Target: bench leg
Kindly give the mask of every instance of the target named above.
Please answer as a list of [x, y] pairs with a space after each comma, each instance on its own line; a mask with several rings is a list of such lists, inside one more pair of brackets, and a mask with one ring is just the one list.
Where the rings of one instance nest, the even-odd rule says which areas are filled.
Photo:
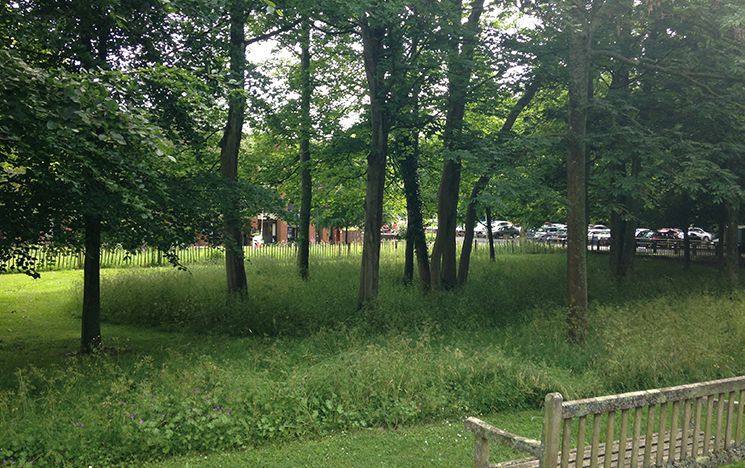
[[476, 468], [489, 468], [489, 448], [488, 439], [477, 435], [475, 438], [475, 460], [474, 458]]

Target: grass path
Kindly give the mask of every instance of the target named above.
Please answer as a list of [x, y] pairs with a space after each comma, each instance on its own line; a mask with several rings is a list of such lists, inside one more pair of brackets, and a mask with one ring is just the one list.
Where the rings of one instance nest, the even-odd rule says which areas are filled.
[[[342, 433], [314, 440], [276, 444], [252, 450], [196, 456], [179, 457], [148, 465], [152, 468], [159, 467], [272, 467], [298, 466], [307, 467], [388, 467], [392, 466], [409, 467], [462, 467], [471, 465], [474, 444], [472, 434], [464, 428], [461, 421], [446, 420], [438, 423], [427, 424], [396, 430], [370, 429], [347, 433]], [[536, 411], [501, 412], [488, 417], [489, 422], [514, 432], [532, 437], [540, 437], [542, 414]], [[526, 456], [500, 446], [491, 445], [491, 461], [497, 462]]]

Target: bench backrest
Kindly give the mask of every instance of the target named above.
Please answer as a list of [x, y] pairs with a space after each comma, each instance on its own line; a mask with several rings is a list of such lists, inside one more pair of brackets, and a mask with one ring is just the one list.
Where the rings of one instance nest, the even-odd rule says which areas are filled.
[[[661, 465], [712, 454], [744, 442], [745, 432], [743, 410], [745, 399], [745, 376], [721, 380], [565, 402], [557, 392], [546, 396], [541, 461], [541, 467], [569, 466], [612, 467]], [[576, 446], [576, 456], [571, 455]], [[591, 442], [587, 446], [587, 436]]]

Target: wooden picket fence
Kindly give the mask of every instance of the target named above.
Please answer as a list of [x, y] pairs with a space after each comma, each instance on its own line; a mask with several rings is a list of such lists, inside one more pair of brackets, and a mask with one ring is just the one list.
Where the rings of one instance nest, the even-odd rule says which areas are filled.
[[[117, 247], [101, 249], [101, 268], [155, 267], [168, 266], [169, 262], [164, 253], [156, 248], [144, 247], [135, 251], [130, 251]], [[83, 269], [84, 253], [67, 249], [53, 249], [43, 247], [31, 250], [31, 255], [35, 258], [37, 271]], [[347, 259], [355, 262], [362, 254], [362, 243], [337, 244], [317, 243], [310, 245], [310, 255], [313, 261], [323, 261]], [[225, 253], [223, 246], [189, 246], [174, 250], [181, 264], [186, 266], [224, 262]], [[244, 257], [249, 261], [256, 259], [270, 259], [277, 262], [290, 263], [295, 262], [297, 257], [297, 244], [268, 244], [257, 247], [244, 246]], [[495, 240], [495, 253], [499, 255], [510, 254], [534, 254], [562, 251], [561, 245], [538, 243], [527, 240]], [[406, 244], [404, 240], [386, 240], [381, 243], [381, 258], [385, 260], [404, 261], [405, 249]], [[488, 257], [489, 249], [487, 243], [476, 243], [472, 252], [473, 257]], [[459, 255], [461, 245], [457, 248]]]

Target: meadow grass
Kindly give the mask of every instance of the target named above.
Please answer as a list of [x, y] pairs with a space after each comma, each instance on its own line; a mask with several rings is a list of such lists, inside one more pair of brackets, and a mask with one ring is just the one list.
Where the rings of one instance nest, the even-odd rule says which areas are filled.
[[[359, 260], [352, 257], [316, 265], [308, 282], [297, 280], [292, 266], [255, 258], [249, 265], [250, 299], [242, 303], [225, 297], [223, 271], [218, 265], [194, 267], [187, 273], [167, 269], [105, 270], [103, 288], [105, 353], [83, 358], [68, 354], [77, 348], [80, 271], [51, 272], [36, 281], [16, 275], [0, 275], [0, 331], [0, 458], [57, 465], [134, 463], [182, 454], [245, 450], [213, 459], [222, 464], [251, 464], [254, 456], [271, 460], [280, 445], [289, 442], [308, 448], [303, 456], [322, 459], [324, 451], [350, 443], [350, 452], [363, 456], [401, 431], [413, 431], [384, 458], [394, 466], [407, 445], [422, 444], [430, 432], [453, 435], [443, 425], [427, 426], [428, 421], [459, 420], [468, 415], [538, 413], [544, 394], [558, 390], [569, 398], [681, 383], [745, 373], [745, 294], [720, 288], [717, 271], [700, 265], [685, 273], [676, 262], [640, 258], [634, 276], [619, 284], [608, 275], [605, 256], [590, 258], [591, 338], [580, 347], [566, 344], [564, 318], [564, 255], [546, 255], [502, 255], [493, 263], [477, 258], [468, 286], [457, 292], [424, 294], [400, 283], [401, 264], [393, 258], [382, 265], [381, 295], [375, 310], [357, 311], [354, 304]], [[448, 445], [443, 460], [454, 460], [452, 440], [444, 436], [435, 443]], [[345, 458], [331, 458], [328, 466], [349, 466]]]

